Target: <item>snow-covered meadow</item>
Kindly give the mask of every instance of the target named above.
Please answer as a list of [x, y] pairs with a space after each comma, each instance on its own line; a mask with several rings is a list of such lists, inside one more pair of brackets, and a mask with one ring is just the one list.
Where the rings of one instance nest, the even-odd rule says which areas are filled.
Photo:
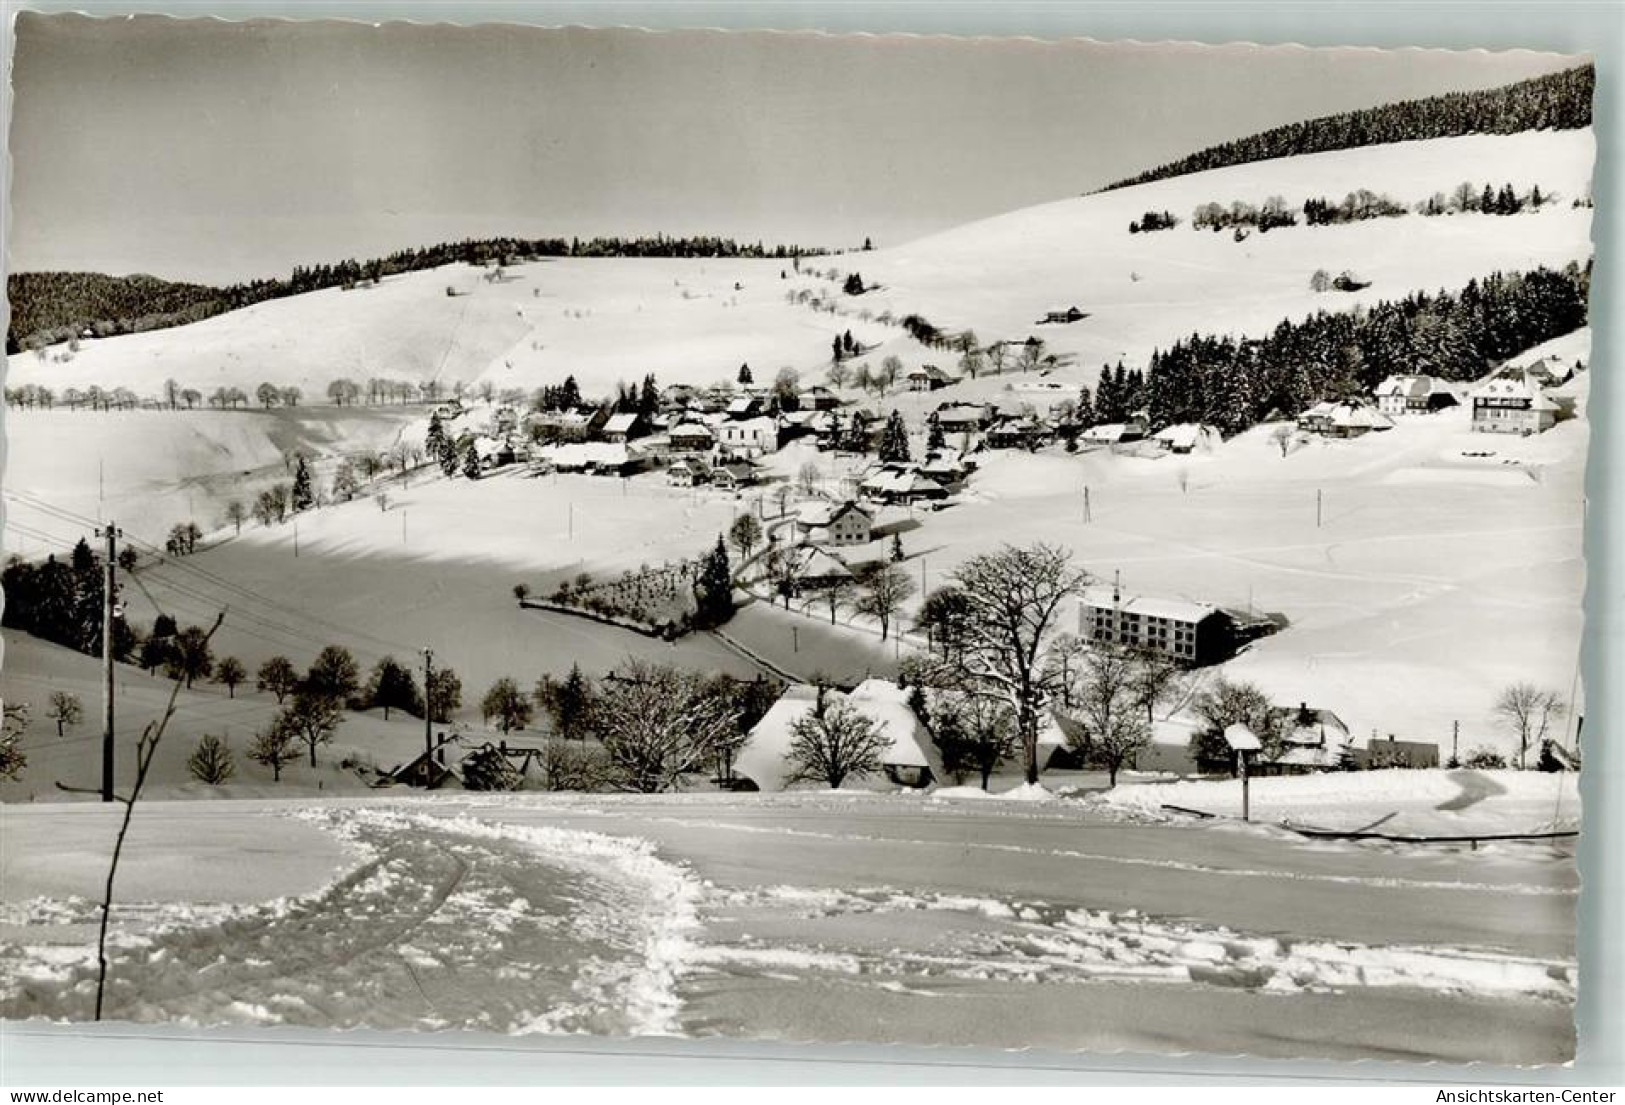
[[[871, 1039], [878, 1024], [897, 1042], [1153, 1050], [1176, 1038], [1182, 1050], [1244, 1050], [1261, 1055], [1554, 1062], [1572, 1048], [1574, 870], [1571, 851], [1555, 848], [1476, 853], [1314, 842], [1219, 824], [1139, 824], [1099, 815], [1084, 801], [937, 803], [915, 796], [794, 794], [775, 796], [454, 796], [290, 803], [150, 803], [139, 812], [116, 913], [108, 1007], [115, 1020], [234, 1024]], [[0, 923], [6, 936], [0, 1008], [10, 1017], [81, 1018], [92, 995], [96, 860], [108, 848], [112, 811], [88, 806], [12, 805], [0, 812]], [[260, 860], [225, 873], [217, 853], [247, 832]], [[58, 866], [40, 858], [42, 840], [78, 861]]]

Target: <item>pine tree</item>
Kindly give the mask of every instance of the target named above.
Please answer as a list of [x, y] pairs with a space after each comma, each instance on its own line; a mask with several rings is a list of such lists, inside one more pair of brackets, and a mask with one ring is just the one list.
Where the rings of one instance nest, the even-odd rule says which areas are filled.
[[719, 534], [715, 547], [704, 559], [695, 587], [697, 604], [696, 620], [703, 627], [713, 627], [726, 622], [732, 613], [732, 573], [724, 537]]
[[737, 375], [737, 383], [742, 386], [750, 386], [753, 382], [753, 378], [748, 363], [742, 363]]
[[297, 463], [291, 495], [292, 510], [299, 511], [308, 509], [314, 505], [311, 474], [305, 457], [301, 453], [297, 459]]
[[209, 785], [221, 785], [228, 781], [234, 773], [234, 765], [232, 753], [219, 738], [211, 734], [204, 734], [188, 759], [188, 770], [195, 779]]
[[894, 409], [889, 416], [882, 433], [879, 445], [879, 459], [883, 462], [906, 462], [911, 459], [906, 427], [901, 412]]
[[479, 480], [481, 473], [481, 467], [478, 450], [474, 447], [474, 443], [469, 441], [464, 451], [463, 462], [463, 474], [470, 480]]
[[943, 449], [945, 445], [945, 435], [940, 425], [940, 421], [934, 413], [928, 420], [928, 430], [926, 447], [928, 451]]

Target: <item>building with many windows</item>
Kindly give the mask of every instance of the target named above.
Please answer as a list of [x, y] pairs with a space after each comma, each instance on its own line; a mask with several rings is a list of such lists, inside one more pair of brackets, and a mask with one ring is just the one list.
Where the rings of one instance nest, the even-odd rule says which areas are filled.
[[1184, 600], [1123, 594], [1119, 587], [1087, 588], [1079, 602], [1079, 635], [1089, 641], [1151, 650], [1165, 655], [1185, 666], [1201, 666], [1221, 662], [1234, 654], [1238, 638], [1233, 617], [1213, 605]]

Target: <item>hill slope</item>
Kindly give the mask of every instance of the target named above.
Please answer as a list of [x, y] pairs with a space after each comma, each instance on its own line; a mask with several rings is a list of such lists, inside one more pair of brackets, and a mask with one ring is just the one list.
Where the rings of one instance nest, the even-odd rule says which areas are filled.
[[[1087, 382], [1104, 361], [1144, 362], [1153, 349], [1194, 331], [1259, 335], [1286, 318], [1465, 284], [1494, 270], [1562, 265], [1591, 256], [1590, 208], [1571, 206], [1590, 186], [1595, 141], [1588, 130], [1437, 139], [1340, 151], [1225, 168], [1016, 211], [892, 249], [843, 255], [794, 266], [778, 260], [561, 259], [519, 266], [503, 284], [482, 281], [480, 269], [459, 266], [386, 278], [380, 287], [321, 291], [270, 302], [180, 328], [90, 341], [67, 365], [11, 357], [9, 381], [62, 388], [120, 384], [155, 395], [170, 376], [207, 394], [220, 385], [294, 384], [319, 397], [335, 376], [460, 380], [530, 388], [574, 374], [590, 395], [654, 371], [662, 383], [730, 381], [743, 361], [765, 382], [782, 365], [821, 378], [833, 336], [850, 328], [873, 366], [894, 353], [907, 365], [953, 362], [953, 354], [925, 348], [880, 316], [919, 313], [944, 330], [973, 329], [983, 342], [1037, 335], [1081, 369], [1061, 377]], [[1365, 188], [1411, 206], [1464, 182], [1540, 190], [1555, 200], [1534, 214], [1380, 218], [1334, 226], [1295, 226], [1235, 241], [1231, 234], [1191, 230], [1187, 222], [1196, 205], [1282, 197], [1288, 207]], [[1371, 285], [1354, 294], [1310, 292], [1314, 270], [1353, 270]], [[1172, 211], [1187, 224], [1158, 233], [1130, 234], [1127, 227], [1149, 210]], [[1076, 304], [1090, 316], [1069, 326], [1039, 326], [1043, 313]], [[843, 295], [836, 269], [882, 286], [859, 297]], [[966, 397], [999, 392], [1007, 381], [987, 380], [958, 389]], [[834, 307], [834, 313], [790, 300], [799, 290]]]
[[1110, 190], [1230, 165], [1387, 143], [1474, 134], [1511, 134], [1530, 130], [1587, 128], [1592, 124], [1595, 67], [1589, 64], [1494, 89], [1444, 94], [1299, 122], [1208, 148], [1106, 187]]

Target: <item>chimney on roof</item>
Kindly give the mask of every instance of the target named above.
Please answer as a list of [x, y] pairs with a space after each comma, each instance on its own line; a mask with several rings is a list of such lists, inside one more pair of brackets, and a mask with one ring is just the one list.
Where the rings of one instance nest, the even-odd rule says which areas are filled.
[[1121, 601], [1120, 586], [1120, 570], [1114, 570], [1113, 603], [1114, 607], [1120, 605]]

